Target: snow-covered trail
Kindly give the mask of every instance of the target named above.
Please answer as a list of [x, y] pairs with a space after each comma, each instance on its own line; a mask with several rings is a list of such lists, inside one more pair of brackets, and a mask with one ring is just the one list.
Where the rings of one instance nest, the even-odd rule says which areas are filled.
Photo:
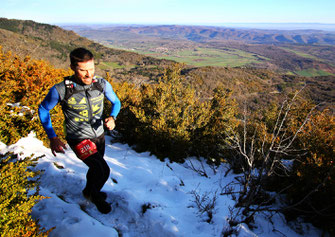
[[[40, 201], [33, 209], [32, 216], [40, 221], [41, 226], [47, 228], [56, 227], [49, 236], [73, 237], [118, 236], [134, 237], [143, 236], [183, 236], [187, 237], [220, 236], [225, 226], [227, 226], [228, 206], [234, 206], [234, 201], [226, 196], [220, 196], [217, 192], [220, 187], [234, 179], [235, 175], [231, 174], [224, 178], [226, 169], [223, 165], [215, 172], [204, 163], [204, 168], [209, 176], [207, 178], [190, 169], [190, 163], [179, 164], [166, 161], [162, 162], [147, 153], [137, 153], [126, 144], [111, 143], [111, 137], [106, 137], [106, 151], [105, 158], [111, 169], [111, 175], [103, 189], [108, 195], [107, 201], [112, 203], [113, 211], [105, 215], [98, 212], [94, 205], [85, 200], [82, 196], [81, 192], [85, 185], [87, 167], [82, 163], [69, 148], [65, 154], [58, 154], [55, 158], [49, 149], [43, 146], [42, 142], [31, 135], [10, 146], [1, 148], [1, 153], [12, 151], [19, 154], [23, 157], [33, 154], [41, 157], [36, 168], [44, 171], [40, 180], [41, 186], [40, 194], [51, 198]], [[239, 228], [238, 236], [302, 236], [290, 229], [281, 216], [277, 215], [270, 220], [260, 214], [256, 219], [256, 228], [252, 231], [242, 224]], [[213, 217], [209, 223], [206, 213], [200, 214], [194, 200], [194, 193], [202, 195], [206, 193], [208, 197], [218, 196], [213, 213]], [[310, 225], [302, 224], [301, 228], [310, 236], [319, 236], [320, 232]], [[201, 168], [200, 163], [193, 158], [193, 166]]]

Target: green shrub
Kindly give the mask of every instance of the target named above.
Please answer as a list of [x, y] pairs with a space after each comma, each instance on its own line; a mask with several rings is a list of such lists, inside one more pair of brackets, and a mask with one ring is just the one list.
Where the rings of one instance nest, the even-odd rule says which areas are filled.
[[318, 111], [310, 117], [309, 121], [299, 135], [300, 149], [304, 149], [306, 153], [296, 159], [294, 163], [292, 176], [290, 180], [293, 185], [287, 192], [290, 204], [299, 203], [290, 210], [290, 215], [296, 216], [298, 215], [303, 216], [309, 221], [320, 227], [329, 231], [332, 235], [335, 234], [335, 205], [334, 207], [335, 199], [335, 122], [333, 114], [326, 109], [322, 111]]
[[197, 126], [193, 133], [192, 139], [193, 145], [192, 151], [194, 155], [206, 157], [211, 161], [218, 164], [224, 161], [223, 157], [227, 157], [231, 155], [231, 149], [228, 149], [227, 145], [227, 137], [232, 135], [238, 127], [239, 122], [237, 118], [238, 116], [238, 111], [237, 103], [231, 97], [231, 91], [220, 86], [213, 90], [213, 97], [208, 102], [202, 102], [202, 108], [199, 112], [203, 117], [201, 126]]
[[[38, 184], [36, 181], [36, 176], [40, 173], [32, 171], [29, 167], [34, 165], [36, 161], [29, 158], [21, 159], [17, 159], [15, 155], [11, 154], [7, 154], [0, 157], [0, 214], [1, 212], [0, 221], [0, 230], [1, 236], [48, 236], [52, 229], [46, 231], [40, 228], [38, 224], [32, 219], [30, 215], [32, 207], [40, 200], [46, 197], [38, 195]], [[30, 194], [33, 190], [34, 194]]]
[[[161, 158], [169, 158], [174, 161], [182, 161], [188, 156], [192, 155], [208, 157], [215, 154], [218, 156], [219, 152], [215, 151], [219, 144], [224, 143], [225, 131], [228, 127], [235, 127], [236, 121], [234, 117], [236, 113], [236, 104], [229, 98], [231, 94], [219, 87], [215, 92], [213, 99], [206, 101], [201, 101], [196, 94], [195, 89], [190, 86], [185, 84], [185, 80], [180, 72], [181, 68], [177, 65], [166, 70], [162, 78], [155, 84], [147, 84], [143, 85], [138, 89], [126, 83], [113, 86], [122, 103], [122, 109], [118, 118], [117, 128], [127, 143], [134, 145], [139, 151], [149, 151]], [[207, 153], [211, 150], [211, 154]]]

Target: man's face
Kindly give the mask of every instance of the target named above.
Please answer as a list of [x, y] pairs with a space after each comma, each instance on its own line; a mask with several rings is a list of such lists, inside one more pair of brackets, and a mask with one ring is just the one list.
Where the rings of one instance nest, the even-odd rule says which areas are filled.
[[78, 62], [76, 66], [71, 65], [71, 69], [73, 70], [78, 81], [84, 84], [88, 85], [92, 83], [92, 80], [94, 75], [95, 69], [94, 61], [93, 59], [85, 62]]

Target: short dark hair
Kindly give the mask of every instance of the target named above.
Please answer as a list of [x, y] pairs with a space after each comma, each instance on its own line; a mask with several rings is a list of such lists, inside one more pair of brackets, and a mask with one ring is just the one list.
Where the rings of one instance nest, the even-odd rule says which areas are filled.
[[94, 57], [92, 53], [88, 50], [84, 48], [76, 48], [70, 53], [70, 57], [71, 65], [76, 66], [78, 62], [86, 62], [92, 60]]

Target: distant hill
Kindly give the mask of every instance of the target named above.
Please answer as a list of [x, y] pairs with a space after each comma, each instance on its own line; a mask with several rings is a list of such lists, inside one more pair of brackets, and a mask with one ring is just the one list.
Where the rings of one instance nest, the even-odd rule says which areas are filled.
[[196, 42], [207, 42], [220, 40], [235, 41], [242, 41], [246, 43], [269, 44], [287, 43], [302, 44], [318, 44], [335, 45], [335, 32], [330, 32], [318, 30], [277, 30], [255, 29], [228, 28], [224, 27], [204, 26], [193, 26], [171, 25], [137, 26], [113, 26], [103, 25], [81, 26], [66, 26], [65, 24], [64, 28], [69, 29], [73, 29], [77, 32], [91, 32], [100, 33], [98, 32], [109, 33], [132, 34], [146, 36], [156, 36], [162, 38], [176, 39], [183, 40], [187, 39]]
[[256, 29], [275, 30], [319, 30], [331, 32], [335, 33], [335, 24], [329, 23], [225, 23], [223, 24], [216, 24], [216, 26], [226, 27], [227, 28], [248, 29]]
[[[68, 55], [71, 50], [77, 47], [88, 47], [95, 55], [98, 74], [104, 76], [107, 71], [116, 81], [127, 81], [136, 84], [155, 82], [163, 75], [164, 69], [173, 65], [174, 61], [151, 57], [128, 51], [110, 48], [81, 36], [72, 31], [65, 30], [57, 26], [42, 24], [31, 21], [11, 20], [0, 18], [0, 44], [5, 52], [10, 50], [19, 55], [24, 56], [28, 55], [33, 58], [47, 60], [57, 67], [68, 68]], [[303, 84], [309, 84], [306, 93], [309, 97], [317, 102], [324, 101], [335, 103], [335, 76], [308, 77], [280, 74], [269, 68], [242, 67], [203, 67], [188, 65], [180, 65], [182, 74], [186, 79], [185, 83], [192, 84], [197, 90], [198, 95], [205, 99], [211, 97], [212, 90], [217, 86], [221, 85], [233, 91], [233, 96], [241, 103], [247, 101], [250, 107], [257, 108], [274, 100], [273, 96], [301, 88]], [[249, 47], [248, 51], [257, 50], [258, 45], [246, 45], [238, 47]], [[189, 45], [182, 40], [168, 41], [169, 44], [184, 44]], [[285, 61], [286, 57], [280, 57], [277, 62], [291, 64]], [[294, 55], [289, 48], [281, 49], [289, 54]], [[242, 57], [243, 52], [236, 49], [235, 53]], [[128, 37], [128, 31], [124, 28], [124, 34]], [[230, 49], [226, 48], [222, 51], [232, 50], [232, 45]], [[270, 52], [272, 46], [267, 46]], [[209, 54], [212, 52], [208, 51], [203, 53]], [[268, 61], [264, 56], [262, 60]], [[143, 40], [140, 36], [137, 40]]]

